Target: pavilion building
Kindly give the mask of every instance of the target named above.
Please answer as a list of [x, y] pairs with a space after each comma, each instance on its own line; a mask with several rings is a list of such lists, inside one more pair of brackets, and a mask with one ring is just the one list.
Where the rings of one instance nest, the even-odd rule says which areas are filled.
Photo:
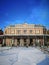
[[37, 45], [41, 46], [46, 44], [47, 40], [48, 35], [47, 37], [46, 33], [47, 35], [47, 28], [46, 30], [45, 26], [33, 24], [29, 24], [25, 23], [23, 24], [19, 24], [7, 26], [4, 31], [3, 40], [3, 44], [6, 44], [6, 46], [33, 46]]

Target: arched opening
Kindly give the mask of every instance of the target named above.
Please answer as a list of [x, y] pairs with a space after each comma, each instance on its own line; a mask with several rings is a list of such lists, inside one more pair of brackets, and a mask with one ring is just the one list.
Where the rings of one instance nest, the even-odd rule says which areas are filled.
[[33, 40], [34, 39], [30, 38], [30, 42], [29, 46], [33, 46]]
[[17, 39], [17, 46], [20, 46], [20, 39]]

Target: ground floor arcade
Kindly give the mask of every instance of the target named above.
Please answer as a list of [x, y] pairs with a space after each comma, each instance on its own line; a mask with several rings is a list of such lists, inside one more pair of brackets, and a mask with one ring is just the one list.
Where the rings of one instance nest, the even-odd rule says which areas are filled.
[[36, 45], [41, 46], [47, 44], [48, 38], [47, 36], [42, 36], [44, 35], [38, 36], [40, 35], [32, 36], [15, 36], [11, 35], [13, 36], [4, 36], [2, 37], [3, 41], [3, 45], [10, 46], [38, 46]]

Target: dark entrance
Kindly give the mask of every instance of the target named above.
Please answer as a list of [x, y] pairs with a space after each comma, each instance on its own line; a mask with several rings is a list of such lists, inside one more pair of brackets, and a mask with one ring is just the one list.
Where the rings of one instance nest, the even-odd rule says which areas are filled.
[[24, 46], [26, 46], [26, 39], [24, 39]]
[[31, 37], [29, 46], [33, 46], [33, 41]]
[[20, 46], [20, 39], [17, 39], [17, 45]]

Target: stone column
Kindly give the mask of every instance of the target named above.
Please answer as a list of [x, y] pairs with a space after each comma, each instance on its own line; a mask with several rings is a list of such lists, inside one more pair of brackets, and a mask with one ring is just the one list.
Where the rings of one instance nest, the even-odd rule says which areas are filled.
[[6, 46], [6, 38], [3, 38], [3, 45]]
[[9, 41], [7, 37], [6, 40], [6, 46], [9, 46]]
[[20, 46], [24, 46], [24, 40], [22, 39], [20, 39]]
[[45, 42], [45, 37], [43, 35], [43, 47]]
[[5, 39], [3, 37], [3, 46], [5, 43]]
[[26, 46], [29, 46], [30, 42], [30, 39], [26, 39]]
[[15, 39], [11, 38], [11, 46], [15, 45], [14, 44], [14, 40]]
[[35, 46], [35, 39], [33, 39], [33, 46]]
[[11, 38], [9, 44], [10, 42], [10, 46], [12, 46], [12, 40]]
[[8, 38], [6, 38], [6, 46], [10, 46], [10, 39]]
[[17, 39], [15, 39], [15, 41], [14, 45], [17, 46]]

